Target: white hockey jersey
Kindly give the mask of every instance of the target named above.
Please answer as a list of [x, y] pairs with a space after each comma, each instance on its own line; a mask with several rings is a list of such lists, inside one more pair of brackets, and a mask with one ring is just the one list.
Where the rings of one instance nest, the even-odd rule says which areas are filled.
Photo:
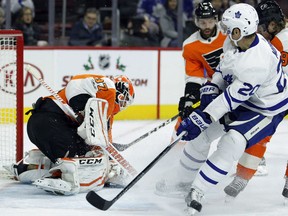
[[224, 114], [235, 109], [240, 105], [241, 105], [251, 110], [262, 114], [266, 116], [272, 116], [288, 109], [288, 96], [287, 77], [284, 73], [281, 64], [282, 62], [280, 52], [260, 35], [258, 33], [250, 48], [244, 51], [228, 45], [230, 43], [224, 43], [224, 53], [215, 73], [212, 78], [212, 82], [218, 85], [224, 92], [208, 105], [204, 111], [210, 114], [211, 117], [216, 121], [220, 119]]

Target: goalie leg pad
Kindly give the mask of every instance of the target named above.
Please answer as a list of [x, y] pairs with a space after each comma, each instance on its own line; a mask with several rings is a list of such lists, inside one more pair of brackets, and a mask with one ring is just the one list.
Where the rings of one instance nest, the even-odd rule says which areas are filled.
[[97, 150], [99, 151], [96, 151], [92, 154], [86, 154], [87, 156], [90, 155], [93, 157], [75, 158], [73, 159], [78, 162], [79, 166], [78, 170], [79, 176], [80, 188], [80, 192], [86, 192], [90, 190], [98, 191], [104, 187], [104, 184], [107, 178], [108, 173], [109, 169], [109, 157], [102, 151]]
[[23, 160], [20, 161], [15, 164], [14, 163], [9, 166], [3, 167], [7, 170], [13, 175], [15, 179], [20, 181], [21, 183], [30, 184], [34, 182], [37, 179], [44, 177], [50, 176], [49, 171], [51, 167], [52, 163], [49, 158], [48, 158], [38, 149], [32, 149], [27, 153]]
[[37, 187], [53, 194], [60, 195], [71, 195], [76, 194], [80, 192], [86, 192], [90, 190], [98, 191], [103, 188], [109, 171], [109, 158], [103, 151], [98, 149], [99, 150], [91, 151], [86, 153], [85, 157], [74, 158], [70, 159], [65, 158], [63, 159], [58, 159], [59, 161], [57, 165], [51, 169], [50, 168], [50, 173], [56, 173], [57, 171], [61, 171], [61, 178], [56, 179], [54, 178], [43, 178], [39, 179], [34, 183]]
[[79, 193], [80, 189], [79, 177], [78, 172], [78, 163], [74, 160], [66, 158], [62, 158], [64, 159], [58, 159], [56, 166], [50, 169], [49, 172], [52, 173], [56, 172], [60, 170], [62, 174], [61, 175], [61, 179], [46, 178], [42, 178], [35, 181], [33, 184], [37, 187], [51, 193], [59, 195], [71, 195]]

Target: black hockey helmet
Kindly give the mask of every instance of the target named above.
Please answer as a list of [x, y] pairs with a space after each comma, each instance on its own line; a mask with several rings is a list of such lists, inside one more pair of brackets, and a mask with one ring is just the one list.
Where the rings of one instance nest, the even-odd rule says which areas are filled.
[[198, 6], [195, 11], [195, 14], [198, 19], [202, 19], [215, 17], [217, 15], [216, 11], [212, 5], [211, 2], [201, 2], [203, 3], [199, 3]]
[[282, 11], [282, 10], [276, 1], [272, 0], [264, 0], [258, 4], [256, 8], [259, 18], [259, 25], [265, 24], [264, 25], [267, 27], [271, 21], [275, 21], [278, 24], [285, 21], [285, 17]]

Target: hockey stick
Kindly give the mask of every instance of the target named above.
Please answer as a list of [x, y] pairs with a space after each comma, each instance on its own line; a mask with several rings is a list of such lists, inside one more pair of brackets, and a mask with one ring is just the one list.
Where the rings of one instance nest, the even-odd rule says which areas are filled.
[[[113, 141], [112, 145], [119, 151], [123, 151], [127, 149], [131, 146], [135, 144], [143, 139], [147, 137], [153, 133], [157, 131], [163, 127], [169, 124], [176, 119], [179, 115], [178, 114], [176, 115], [162, 123], [158, 126], [154, 128], [148, 132], [139, 137], [133, 141], [129, 143], [125, 144], [115, 143]], [[198, 103], [193, 104], [193, 106], [192, 106], [194, 109], [200, 106], [200, 101], [196, 102]]]
[[86, 196], [86, 200], [92, 205], [97, 208], [104, 211], [108, 209], [121, 197], [132, 187], [152, 168], [161, 158], [169, 152], [171, 148], [175, 146], [187, 132], [183, 131], [179, 136], [162, 151], [151, 163], [147, 166], [123, 189], [111, 200], [110, 201], [103, 198], [93, 191], [89, 191]]
[[146, 133], [139, 137], [133, 141], [129, 143], [125, 144], [115, 143], [113, 141], [112, 145], [119, 151], [123, 151], [127, 149], [131, 146], [135, 144], [143, 139], [147, 137], [153, 133], [157, 131], [161, 128], [169, 124], [173, 121], [178, 117], [178, 114], [169, 119], [164, 122], [158, 126]]
[[[61, 109], [67, 114], [80, 124], [82, 123], [83, 117], [78, 116], [70, 106], [48, 85], [41, 77], [37, 76], [29, 65], [24, 69], [28, 72], [35, 78], [39, 81], [41, 85], [47, 89], [61, 104], [60, 105], [58, 104]], [[125, 160], [125, 159], [112, 145], [108, 145], [105, 150], [103, 147], [103, 150], [107, 152], [110, 157], [116, 161], [117, 161], [120, 166], [129, 173], [129, 175], [133, 177], [138, 174], [137, 170], [135, 170], [129, 162]]]

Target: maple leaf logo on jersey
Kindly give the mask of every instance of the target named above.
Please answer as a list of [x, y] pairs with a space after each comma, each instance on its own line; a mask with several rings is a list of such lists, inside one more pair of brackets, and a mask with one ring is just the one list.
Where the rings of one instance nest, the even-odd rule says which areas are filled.
[[242, 14], [241, 15], [240, 11], [239, 11], [235, 13], [235, 18], [240, 18]]
[[231, 74], [226, 74], [228, 75], [225, 75], [223, 79], [230, 85], [232, 83], [233, 79]]

